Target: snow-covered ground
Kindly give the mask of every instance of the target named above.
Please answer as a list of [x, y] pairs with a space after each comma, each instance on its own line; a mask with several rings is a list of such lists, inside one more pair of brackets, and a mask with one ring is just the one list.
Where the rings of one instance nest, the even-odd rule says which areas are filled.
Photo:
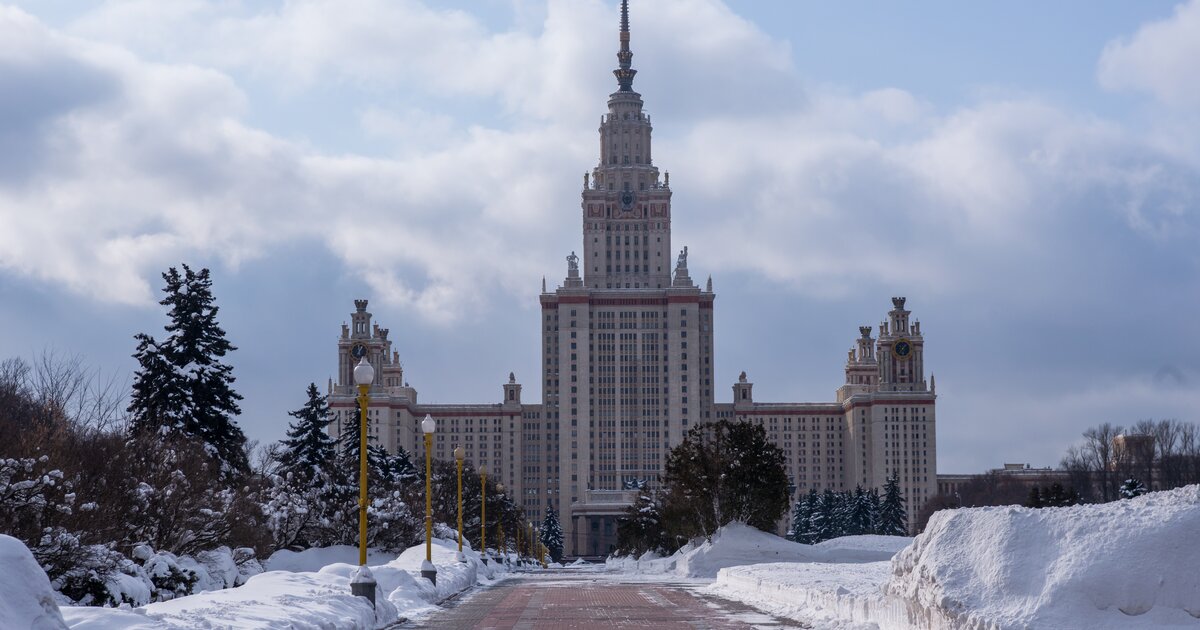
[[[326, 565], [342, 562], [356, 562], [358, 557], [358, 547], [346, 545], [337, 545], [328, 547], [314, 548], [301, 551], [279, 550], [272, 554], [263, 564], [265, 571], [285, 571], [296, 572], [309, 571], [316, 572]], [[385, 564], [395, 559], [399, 554], [385, 552], [369, 547], [367, 563], [370, 566]]]
[[[906, 628], [993, 630], [1036, 628], [1103, 630], [1200, 627], [1200, 485], [1108, 504], [1036, 509], [1009, 507], [954, 510], [935, 513], [925, 533], [915, 539], [869, 536], [843, 538], [812, 546], [793, 543], [742, 525], [728, 525], [706, 542], [688, 546], [669, 558], [613, 559], [604, 566], [571, 565], [563, 571], [602, 570], [624, 573], [619, 579], [690, 580], [711, 594], [743, 601], [773, 614], [795, 618], [822, 629], [850, 630]], [[440, 575], [436, 587], [418, 577], [425, 548], [415, 547], [371, 567], [379, 585], [376, 610], [348, 593], [354, 564], [328, 562], [318, 571], [271, 571], [250, 577], [245, 585], [125, 610], [57, 606], [51, 586], [27, 549], [17, 540], [0, 535], [0, 617], [5, 627], [76, 630], [218, 628], [377, 628], [404, 618], [422, 618], [446, 598], [470, 587], [503, 578], [496, 564], [482, 566], [475, 552], [467, 550], [468, 563], [457, 563], [453, 541], [437, 539], [432, 553]], [[277, 566], [310, 568], [345, 549], [285, 555]]]
[[[800, 562], [762, 564], [721, 569], [709, 592], [743, 601], [767, 611], [831, 628], [905, 628], [997, 630], [1033, 628], [1103, 630], [1200, 627], [1200, 499], [1200, 485], [1108, 504], [1036, 509], [1009, 507], [967, 509], [937, 512], [924, 533], [887, 563], [847, 564]], [[828, 546], [844, 550], [869, 541], [839, 539]]]
[[[383, 627], [401, 618], [418, 619], [437, 609], [438, 603], [479, 583], [490, 583], [505, 576], [497, 564], [482, 565], [476, 552], [464, 546], [465, 564], [456, 560], [457, 543], [435, 538], [431, 556], [439, 574], [436, 587], [418, 576], [426, 553], [423, 545], [410, 548], [398, 556], [382, 557], [383, 562], [370, 567], [378, 586], [374, 611], [364, 599], [350, 595], [350, 581], [357, 566], [343, 562], [328, 563], [316, 571], [272, 570], [249, 578], [243, 586], [198, 594], [128, 610], [81, 607], [62, 607], [62, 617], [71, 630], [110, 630], [132, 628], [139, 630], [164, 630], [217, 628], [366, 629]], [[310, 568], [319, 560], [357, 558], [353, 548], [318, 550], [283, 556], [282, 561], [270, 565]]]
[[793, 542], [739, 523], [733, 523], [720, 529], [707, 541], [689, 543], [673, 555], [665, 558], [649, 553], [639, 558], [626, 557], [609, 559], [606, 564], [610, 570], [644, 575], [665, 574], [688, 578], [715, 578], [721, 568], [766, 563], [790, 562], [795, 563], [857, 563], [889, 560], [898, 550], [911, 542], [912, 538], [884, 536], [861, 536], [847, 537], [816, 545], [807, 545]]

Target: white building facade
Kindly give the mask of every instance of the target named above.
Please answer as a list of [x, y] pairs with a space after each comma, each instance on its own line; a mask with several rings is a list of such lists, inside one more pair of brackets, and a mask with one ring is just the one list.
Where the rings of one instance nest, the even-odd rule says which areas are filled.
[[711, 277], [702, 290], [689, 275], [687, 247], [675, 254], [671, 242], [672, 207], [669, 175], [661, 175], [652, 158], [652, 127], [640, 95], [634, 91], [627, 2], [622, 3], [617, 87], [600, 122], [600, 161], [584, 179], [581, 205], [582, 257], [571, 252], [563, 284], [540, 295], [541, 402], [525, 404], [521, 386], [511, 372], [495, 405], [418, 404], [416, 390], [408, 386], [388, 332], [373, 322], [365, 300], [359, 300], [338, 342], [338, 377], [330, 383], [330, 405], [337, 419], [329, 430], [336, 437], [355, 411], [352, 365], [365, 356], [377, 371], [369, 408], [370, 431], [385, 448], [420, 454], [419, 421], [428, 413], [439, 422], [434, 457], [449, 459], [454, 446], [462, 445], [475, 466], [482, 466], [522, 504], [530, 520], [539, 520], [549, 503], [561, 514], [567, 555], [609, 554], [616, 542], [616, 521], [633, 496], [626, 488], [635, 480], [656, 483], [668, 453], [694, 424], [724, 419], [759, 423], [785, 454], [796, 497], [810, 490], [880, 487], [894, 470], [907, 499], [911, 523], [922, 503], [936, 492], [935, 392], [925, 381], [920, 323], [911, 320], [903, 298], [895, 298], [877, 339], [863, 326], [845, 367], [845, 382], [830, 403], [757, 403], [744, 372], [733, 388], [733, 403], [717, 403], [714, 394], [713, 294]]

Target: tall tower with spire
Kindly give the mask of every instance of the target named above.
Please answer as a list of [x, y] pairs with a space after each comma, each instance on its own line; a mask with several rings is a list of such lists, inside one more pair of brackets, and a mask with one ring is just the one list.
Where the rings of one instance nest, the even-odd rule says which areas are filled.
[[599, 161], [585, 180], [581, 206], [584, 237], [583, 280], [587, 287], [598, 289], [632, 288], [665, 288], [671, 284], [672, 263], [671, 234], [671, 192], [653, 161], [651, 119], [644, 111], [641, 95], [634, 91], [632, 85], [636, 71], [632, 67], [628, 7], [627, 0], [621, 6], [620, 46], [617, 56], [620, 65], [614, 72], [619, 88], [609, 96], [606, 114], [602, 116], [599, 129], [600, 142]]
[[615, 540], [615, 524], [629, 500], [629, 489], [643, 483], [657, 484], [668, 450], [679, 443], [690, 426], [712, 419], [713, 301], [711, 283], [702, 291], [689, 276], [686, 247], [675, 256], [671, 240], [671, 190], [653, 160], [651, 122], [640, 94], [634, 91], [628, 0], [621, 5], [616, 92], [610, 93], [599, 127], [600, 147], [598, 164], [585, 176], [581, 196], [582, 256], [567, 255], [567, 274], [558, 289], [542, 292], [544, 425], [555, 430], [557, 451], [530, 465], [550, 472], [545, 488], [533, 493], [555, 502], [564, 517], [568, 548], [582, 554], [606, 554]]

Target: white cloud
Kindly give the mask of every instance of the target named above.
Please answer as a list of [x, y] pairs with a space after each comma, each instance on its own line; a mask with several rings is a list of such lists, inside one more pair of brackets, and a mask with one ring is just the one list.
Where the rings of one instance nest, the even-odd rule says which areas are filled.
[[1148, 92], [1161, 102], [1173, 107], [1187, 108], [1200, 105], [1200, 0], [1192, 0], [1177, 6], [1173, 15], [1166, 19], [1143, 25], [1132, 37], [1115, 40], [1107, 44], [1099, 60], [1097, 73], [1101, 85], [1110, 90], [1130, 89]]
[[[1181, 252], [1200, 234], [1200, 221], [1188, 204], [1200, 190], [1195, 168], [1113, 124], [1031, 99], [985, 103], [939, 116], [905, 93], [894, 90], [857, 96], [812, 92], [809, 107], [775, 116], [714, 118], [696, 126], [679, 144], [659, 149], [660, 158], [676, 170], [679, 240], [690, 241], [696, 256], [692, 269], [748, 270], [814, 295], [840, 295], [893, 286], [934, 293], [970, 291], [982, 278], [1007, 283], [1019, 301], [1060, 294], [1067, 285], [1076, 291], [1101, 290], [1103, 283], [1095, 279], [1076, 285], [1098, 261], [1144, 237]], [[1112, 248], [1095, 249], [1094, 237]]]
[[[562, 273], [561, 256], [578, 246], [577, 184], [595, 160], [593, 126], [610, 86], [615, 30], [595, 27], [616, 19], [610, 2], [549, 3], [539, 30], [489, 31], [474, 16], [418, 4], [357, 0], [353, 6], [316, 0], [252, 14], [239, 4], [109, 2], [71, 27], [108, 43], [57, 34], [16, 10], [5, 10], [0, 41], [9, 42], [0, 80], [28, 85], [65, 67], [92, 78], [28, 111], [37, 124], [19, 125], [38, 166], [0, 169], [0, 218], [9, 228], [0, 237], [0, 265], [106, 300], [146, 302], [157, 271], [188, 256], [233, 265], [296, 239], [322, 242], [385, 299], [434, 320], [453, 320], [485, 308], [491, 290], [532, 295], [543, 272]], [[829, 297], [873, 285], [955, 293], [985, 277], [1044, 297], [1078, 281], [1105, 250], [1061, 236], [1081, 232], [1118, 249], [1129, 238], [1150, 238], [1172, 249], [1196, 234], [1196, 171], [1167, 151], [1118, 126], [1027, 97], [939, 112], [917, 95], [891, 87], [852, 95], [832, 86], [800, 90], [785, 44], [773, 40], [714, 0], [680, 0], [640, 5], [635, 22], [635, 65], [650, 69], [638, 78], [650, 108], [666, 112], [666, 138], [659, 124], [658, 163], [676, 173], [676, 248], [690, 244], [696, 270], [752, 271], [804, 293]], [[362, 131], [397, 148], [386, 158], [327, 153], [273, 136], [244, 123], [249, 102], [235, 78], [247, 68], [254, 77], [274, 76], [296, 88], [357, 83], [408, 90], [414, 102], [457, 94], [488, 99], [509, 113], [502, 129], [464, 123], [432, 107], [364, 105], [357, 112]], [[173, 39], [129, 28], [150, 19], [181, 33]], [[123, 49], [125, 45], [170, 61], [149, 62]]]

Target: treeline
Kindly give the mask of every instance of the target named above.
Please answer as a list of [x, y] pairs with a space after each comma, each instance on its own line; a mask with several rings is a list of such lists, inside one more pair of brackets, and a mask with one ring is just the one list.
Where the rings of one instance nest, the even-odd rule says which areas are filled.
[[[1144, 420], [1127, 427], [1118, 424], [1104, 423], [1084, 431], [1082, 443], [1071, 447], [1061, 461], [1060, 468], [1069, 474], [1071, 486], [1077, 489], [1085, 502], [1108, 502], [1121, 498], [1121, 486], [1129, 479], [1139, 480], [1150, 490], [1168, 490], [1200, 482], [1200, 431], [1196, 424], [1168, 419], [1158, 421]], [[1136, 437], [1124, 447], [1115, 439], [1119, 436]], [[1137, 436], [1148, 436], [1143, 440], [1135, 440]]]
[[878, 535], [907, 536], [908, 530], [905, 500], [899, 490], [898, 477], [893, 473], [886, 481], [882, 497], [876, 488], [868, 491], [859, 486], [853, 491], [837, 492], [827, 489], [822, 493], [812, 490], [794, 505], [791, 523], [787, 536], [791, 540], [806, 544], [814, 544], [827, 540], [844, 536], [874, 534]]
[[[16, 357], [0, 361], [0, 532], [18, 538], [30, 548], [58, 591], [76, 603], [93, 605], [140, 604], [188, 594], [195, 589], [235, 586], [262, 569], [259, 562], [275, 550], [358, 543], [357, 513], [359, 438], [357, 422], [339, 443], [328, 438], [329, 408], [316, 386], [310, 384], [284, 441], [266, 447], [250, 443], [237, 424], [239, 394], [226, 356], [235, 349], [220, 328], [208, 270], [195, 271], [185, 266], [163, 273], [168, 321], [161, 339], [143, 333], [135, 336], [138, 367], [131, 387], [86, 368], [74, 357], [46, 353], [31, 362]], [[414, 466], [407, 452], [392, 456], [373, 443], [369, 448], [369, 545], [394, 552], [423, 541], [424, 466]], [[490, 547], [494, 547], [502, 532], [511, 547], [526, 519], [508, 495], [489, 486], [486, 511]], [[455, 462], [436, 461], [432, 480], [435, 524], [457, 522]], [[464, 535], [479, 548], [481, 483], [469, 463], [464, 471]], [[184, 556], [213, 564], [218, 578], [202, 575]], [[146, 590], [123, 588], [131, 581], [143, 583]]]
[[1041, 474], [1010, 474], [998, 469], [974, 476], [951, 494], [937, 494], [924, 504], [918, 516], [917, 529], [922, 531], [934, 511], [964, 507], [1022, 505], [1029, 507], [1059, 507], [1084, 503], [1104, 503], [1136, 496], [1149, 491], [1168, 490], [1200, 482], [1200, 431], [1195, 424], [1169, 419], [1159, 421], [1143, 420], [1127, 427], [1106, 422], [1082, 432], [1082, 442], [1069, 448], [1057, 470], [1048, 470]]

